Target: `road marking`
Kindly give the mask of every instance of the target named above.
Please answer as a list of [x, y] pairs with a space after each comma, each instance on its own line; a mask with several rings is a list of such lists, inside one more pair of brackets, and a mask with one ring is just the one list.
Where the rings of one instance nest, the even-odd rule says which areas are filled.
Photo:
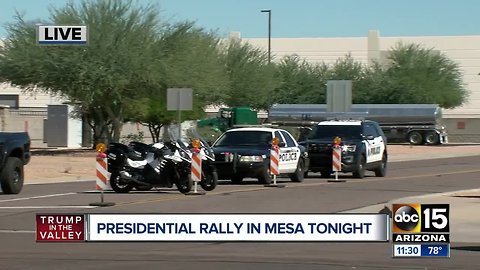
[[83, 205], [73, 206], [62, 205], [60, 206], [0, 206], [0, 210], [3, 209], [88, 209], [97, 208], [97, 206], [81, 206]]
[[[409, 176], [387, 177], [378, 177], [371, 179], [345, 179], [347, 184], [348, 183], [354, 183], [373, 182], [385, 180], [397, 180], [406, 179], [417, 178], [432, 177], [439, 176], [452, 175], [459, 174], [472, 173], [476, 173], [480, 172], [480, 169], [476, 169], [474, 170], [457, 171], [451, 172], [437, 173], [429, 174], [425, 174]], [[325, 182], [321, 182], [319, 183], [314, 183], [296, 184], [291, 187], [315, 186], [316, 186], [328, 184], [332, 184], [332, 183]], [[337, 184], [338, 183], [333, 183], [333, 184]]]
[[[439, 173], [408, 176], [403, 176], [387, 178], [379, 177], [381, 178], [351, 180], [347, 179], [347, 183], [358, 183], [379, 181], [388, 180], [396, 180], [412, 178], [418, 178], [438, 176], [480, 172], [480, 168], [475, 170], [469, 170]], [[0, 209], [60, 209], [64, 208], [68, 209], [81, 208], [87, 209], [90, 208], [97, 208], [94, 206], [13, 206], [11, 207], [0, 207]], [[151, 199], [122, 203], [118, 203], [114, 206], [121, 206], [167, 201], [190, 198], [184, 195], [177, 195], [173, 197], [155, 199]], [[77, 193], [61, 193], [59, 194], [54, 194], [30, 197], [19, 198], [4, 200], [0, 200], [0, 203], [4, 202], [8, 202], [55, 197], [72, 195], [79, 194]], [[211, 196], [229, 193], [233, 193], [257, 191], [268, 190], [268, 187], [256, 187], [258, 188], [239, 189], [227, 191], [208, 192], [207, 195]], [[321, 183], [303, 183], [299, 184], [289, 183], [288, 187], [303, 187], [327, 185], [335, 185], [339, 183], [319, 182]]]
[[38, 196], [30, 197], [16, 198], [14, 199], [0, 200], [0, 203], [5, 202], [21, 201], [24, 200], [38, 199], [43, 198], [57, 197], [62, 196], [74, 195], [78, 193], [76, 193], [70, 192], [72, 193], [66, 193], [54, 194]]
[[0, 233], [35, 233], [35, 231], [21, 230], [0, 230]]
[[[149, 199], [137, 201], [121, 203], [117, 203], [114, 207], [119, 206], [132, 205], [148, 203], [153, 202], [159, 202], [175, 200], [192, 198], [193, 196], [187, 197], [189, 196], [181, 195], [174, 195], [174, 196], [166, 198], [154, 199]], [[266, 190], [270, 188], [264, 187], [256, 187], [258, 188], [240, 189], [233, 190], [227, 191], [225, 191], [209, 192], [205, 194], [209, 196], [218, 195], [219, 195], [227, 193], [233, 193], [246, 192], [257, 191]]]
[[[379, 177], [371, 179], [357, 179], [353, 180], [345, 179], [348, 181], [345, 183], [356, 183], [371, 182], [387, 180], [396, 180], [414, 178], [432, 177], [437, 176], [450, 175], [466, 173], [475, 173], [480, 172], [480, 169], [476, 169], [474, 170], [470, 170], [428, 174], [418, 175], [411, 176], [387, 177]], [[193, 196], [189, 197], [182, 195], [176, 195], [168, 198], [150, 199], [130, 202], [122, 203], [117, 203], [114, 207], [119, 206], [134, 205], [148, 203], [160, 202], [176, 200], [192, 198]], [[260, 191], [272, 189], [268, 187], [256, 187], [258, 188], [239, 189], [228, 191], [207, 192], [206, 195], [208, 196], [219, 195], [229, 193], [249, 192], [254, 191]], [[332, 185], [338, 185], [338, 183], [324, 182], [318, 183], [289, 183], [288, 187], [296, 188], [297, 187], [307, 187], [311, 186]]]
[[[388, 162], [392, 162], [394, 163], [398, 162], [419, 161], [429, 160], [442, 159], [449, 159], [466, 157], [477, 156], [480, 154], [476, 153], [466, 153], [459, 156], [460, 155], [454, 154], [443, 154], [437, 153], [440, 155], [435, 156], [431, 156], [427, 158], [421, 157], [412, 157], [411, 155], [405, 154], [400, 154], [397, 156], [390, 158], [390, 156]], [[429, 154], [432, 155], [434, 154]]]

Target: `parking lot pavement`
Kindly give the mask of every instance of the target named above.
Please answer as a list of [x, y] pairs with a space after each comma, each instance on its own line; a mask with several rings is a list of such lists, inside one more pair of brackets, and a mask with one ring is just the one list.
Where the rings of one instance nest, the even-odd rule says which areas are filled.
[[478, 228], [480, 228], [480, 219], [477, 215], [480, 209], [480, 188], [478, 189], [463, 190], [444, 193], [428, 194], [429, 195], [407, 197], [399, 199], [392, 200], [385, 204], [378, 204], [347, 211], [343, 213], [373, 213], [378, 212], [385, 207], [391, 208], [392, 204], [414, 203], [427, 204], [450, 204], [450, 227], [451, 241], [461, 243], [480, 243], [480, 235], [478, 232]]
[[[90, 181], [95, 179], [95, 160], [96, 152], [91, 151], [75, 152], [72, 154], [67, 154], [63, 151], [57, 154], [51, 150], [49, 155], [34, 155], [29, 163], [25, 168], [25, 184], [51, 183], [62, 182]], [[403, 144], [388, 145], [389, 161], [392, 162], [444, 158], [480, 155], [480, 145], [454, 145], [424, 146], [414, 146]]]

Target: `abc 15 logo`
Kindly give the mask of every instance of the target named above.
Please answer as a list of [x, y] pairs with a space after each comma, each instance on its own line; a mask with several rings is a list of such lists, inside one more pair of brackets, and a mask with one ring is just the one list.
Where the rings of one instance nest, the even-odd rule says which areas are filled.
[[393, 233], [411, 233], [436, 232], [449, 233], [449, 204], [393, 204], [392, 209], [392, 229]]

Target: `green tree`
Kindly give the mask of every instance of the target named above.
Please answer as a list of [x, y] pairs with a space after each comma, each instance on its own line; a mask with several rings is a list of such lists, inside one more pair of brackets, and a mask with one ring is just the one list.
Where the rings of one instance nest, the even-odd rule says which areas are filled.
[[283, 58], [277, 66], [276, 69], [276, 78], [279, 83], [273, 94], [274, 103], [325, 103], [326, 83], [330, 73], [328, 66], [324, 63], [320, 64], [311, 64], [295, 55], [291, 55]]
[[3, 80], [26, 89], [31, 89], [34, 85], [48, 92], [61, 95], [73, 102], [80, 104], [79, 110], [85, 113], [95, 125], [104, 126], [95, 130], [108, 134], [96, 134], [96, 141], [105, 138], [109, 141], [118, 141], [124, 120], [124, 105], [130, 102], [133, 95], [143, 85], [157, 84], [154, 71], [157, 64], [154, 54], [154, 47], [162, 27], [158, 15], [158, 9], [153, 6], [138, 6], [129, 1], [104, 0], [106, 1], [84, 1], [77, 5], [71, 2], [62, 8], [52, 10], [50, 23], [58, 25], [87, 25], [89, 32], [89, 46], [76, 46], [63, 47], [59, 46], [36, 46], [35, 41], [35, 25], [31, 22], [26, 22], [19, 16], [8, 28], [8, 37], [4, 46], [0, 51], [0, 76]]
[[369, 77], [371, 73], [368, 67], [360, 62], [356, 60], [349, 54], [337, 60], [334, 65], [330, 67], [330, 73], [329, 80], [352, 80], [352, 103], [369, 103], [370, 82]]
[[158, 51], [161, 58], [165, 60], [159, 75], [164, 78], [163, 82], [168, 87], [189, 87], [194, 89], [195, 95], [194, 100], [201, 106], [208, 104], [218, 104], [223, 99], [227, 98], [228, 94], [225, 90], [229, 84], [223, 60], [219, 50], [220, 40], [214, 33], [210, 33], [201, 28], [195, 27], [193, 23], [189, 22], [172, 25], [163, 35], [158, 47]]
[[274, 92], [275, 102], [280, 103], [325, 103], [326, 86], [326, 80], [352, 80], [352, 87], [353, 103], [435, 103], [445, 108], [452, 108], [463, 104], [469, 95], [462, 81], [462, 74], [457, 64], [445, 55], [434, 50], [425, 48], [417, 44], [411, 44], [405, 45], [401, 43], [392, 48], [386, 62], [378, 63], [368, 66], [356, 60], [350, 55], [340, 58], [332, 65], [308, 63], [297, 56], [287, 56], [277, 66], [277, 78], [280, 83]]
[[[177, 111], [167, 111], [166, 91], [158, 91], [157, 89], [151, 97], [144, 97], [133, 100], [126, 109], [128, 112], [127, 116], [129, 120], [140, 123], [148, 128], [153, 141], [153, 142], [157, 142], [161, 140], [161, 128], [167, 125], [178, 122], [177, 119]], [[192, 107], [192, 111], [181, 111], [181, 117], [182, 121], [187, 120], [199, 119], [205, 115], [202, 104], [202, 103], [195, 102]]]
[[148, 127], [154, 141], [158, 141], [160, 137], [160, 130], [164, 126], [178, 121], [175, 112], [166, 111], [166, 88], [172, 88], [185, 87], [193, 89], [193, 111], [182, 111], [182, 121], [202, 118], [204, 114], [204, 107], [209, 104], [215, 104], [226, 98], [225, 90], [228, 86], [228, 81], [218, 48], [219, 40], [215, 35], [193, 25], [190, 21], [169, 26], [155, 46], [157, 55], [155, 57], [161, 60], [155, 71], [161, 82], [159, 86], [151, 87], [146, 86], [135, 94], [135, 98], [128, 108], [128, 115], [129, 119], [139, 122]]
[[297, 56], [288, 56], [283, 59], [277, 67], [277, 79], [281, 82], [279, 87], [275, 90], [275, 102], [280, 103], [326, 103], [326, 85], [328, 80], [352, 80], [353, 87], [352, 92], [354, 103], [362, 103], [368, 100], [369, 82], [369, 78], [370, 73], [367, 67], [363, 64], [355, 60], [349, 55], [346, 56], [338, 59], [334, 64], [328, 65], [324, 63], [317, 63], [313, 64], [301, 59]]
[[452, 108], [460, 105], [464, 103], [468, 97], [468, 92], [465, 88], [463, 81], [462, 74], [458, 65], [444, 54], [437, 51], [432, 48], [426, 48], [418, 44], [408, 44], [398, 43], [391, 49], [383, 70], [377, 64], [376, 73], [376, 86], [371, 93], [377, 103], [431, 103], [438, 104], [445, 108]]
[[226, 72], [229, 79], [229, 86], [227, 89], [227, 97], [223, 100], [226, 105], [233, 106], [247, 106], [259, 109], [267, 109], [272, 103], [272, 92], [276, 85], [274, 76], [275, 72], [274, 64], [268, 63], [268, 55], [265, 51], [252, 47], [250, 44], [232, 40], [225, 46], [224, 53]]

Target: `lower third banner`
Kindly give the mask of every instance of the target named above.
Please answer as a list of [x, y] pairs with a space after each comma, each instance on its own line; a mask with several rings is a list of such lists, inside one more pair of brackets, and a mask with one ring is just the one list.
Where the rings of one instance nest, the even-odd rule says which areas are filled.
[[371, 241], [376, 242], [389, 240], [388, 216], [383, 214], [87, 214], [86, 219], [86, 241], [342, 241]]

